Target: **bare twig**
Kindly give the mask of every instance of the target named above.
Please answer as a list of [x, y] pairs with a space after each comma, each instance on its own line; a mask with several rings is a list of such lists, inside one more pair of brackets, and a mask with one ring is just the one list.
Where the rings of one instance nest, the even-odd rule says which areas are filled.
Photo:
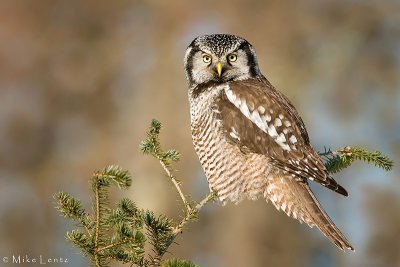
[[188, 208], [189, 203], [188, 202], [180, 187], [179, 183], [175, 177], [171, 172], [164, 162], [164, 161], [160, 159], [159, 161], [161, 165], [167, 174], [167, 175], [171, 180], [177, 191], [182, 200], [182, 201], [185, 206], [186, 211]]
[[173, 232], [174, 236], [176, 236], [180, 233], [182, 233], [182, 231], [185, 225], [195, 216], [196, 216], [203, 206], [205, 205], [214, 199], [215, 199], [216, 195], [213, 191], [212, 193], [211, 193], [203, 199], [193, 208], [189, 206], [189, 209], [186, 210], [186, 214], [185, 216], [175, 228], [174, 226]]
[[195, 207], [197, 211], [201, 211], [199, 210], [205, 205], [211, 201], [213, 201], [217, 196], [218, 195], [214, 192], [212, 192], [208, 195], [195, 206], [197, 207]]
[[[98, 257], [98, 242], [99, 234], [100, 210], [99, 195], [99, 191], [97, 182], [96, 180], [95, 193], [96, 211], [96, 219], [95, 238], [94, 243], [95, 247], [95, 251], [96, 250], [94, 254], [95, 262], [97, 267], [100, 267], [100, 261]], [[96, 178], [98, 178], [98, 174], [96, 174]]]
[[[205, 205], [214, 199], [217, 195], [213, 192], [208, 195], [203, 199], [193, 208], [185, 196], [181, 188], [180, 184], [173, 174], [169, 168], [162, 159], [158, 158], [161, 165], [170, 179], [179, 195], [184, 205], [185, 209], [185, 215], [182, 219], [172, 230], [173, 239], [175, 239], [182, 231], [185, 225], [196, 217], [198, 213], [204, 205]], [[153, 258], [160, 261], [164, 255], [157, 255]], [[160, 266], [156, 264], [150, 266]]]

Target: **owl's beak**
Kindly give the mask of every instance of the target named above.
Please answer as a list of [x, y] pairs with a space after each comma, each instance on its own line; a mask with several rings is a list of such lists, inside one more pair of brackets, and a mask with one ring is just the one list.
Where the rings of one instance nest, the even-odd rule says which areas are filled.
[[216, 66], [217, 74], [218, 72], [219, 77], [221, 77], [223, 67], [221, 63], [219, 61]]

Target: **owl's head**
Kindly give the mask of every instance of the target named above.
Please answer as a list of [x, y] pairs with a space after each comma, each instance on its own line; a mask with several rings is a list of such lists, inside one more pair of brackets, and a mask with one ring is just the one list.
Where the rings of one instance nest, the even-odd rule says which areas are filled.
[[210, 35], [205, 35], [195, 38], [186, 50], [184, 61], [184, 65], [188, 82], [190, 87], [209, 82], [221, 83], [234, 80], [240, 80], [260, 75], [255, 50], [251, 44], [244, 39], [235, 35], [221, 34], [214, 34]]

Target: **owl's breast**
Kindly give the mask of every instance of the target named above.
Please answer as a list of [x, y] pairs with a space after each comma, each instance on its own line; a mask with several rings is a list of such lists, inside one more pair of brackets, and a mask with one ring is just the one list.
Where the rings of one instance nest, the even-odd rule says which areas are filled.
[[[238, 145], [230, 142], [224, 132], [223, 121], [220, 117], [216, 102], [219, 98], [223, 88], [216, 87], [207, 94], [203, 94], [196, 99], [190, 99], [191, 109], [191, 124], [192, 136], [194, 147], [208, 180], [210, 189], [216, 192], [222, 202], [229, 200], [234, 202], [238, 202], [246, 196], [250, 198], [255, 198], [259, 197], [261, 191], [259, 189], [265, 181], [265, 177], [266, 165], [259, 160], [259, 155], [244, 154]], [[257, 191], [252, 190], [257, 187]]]

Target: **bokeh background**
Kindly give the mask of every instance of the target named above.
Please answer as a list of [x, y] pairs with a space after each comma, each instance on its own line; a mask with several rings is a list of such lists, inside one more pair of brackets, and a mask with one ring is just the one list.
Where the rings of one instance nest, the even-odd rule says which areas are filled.
[[[133, 188], [125, 192], [113, 191], [116, 199], [127, 195], [141, 206], [179, 219], [178, 198], [156, 161], [139, 153], [138, 146], [152, 117], [163, 121], [162, 141], [165, 148], [176, 148], [184, 155], [177, 167], [186, 193], [199, 200], [208, 193], [208, 186], [191, 144], [187, 90], [182, 61], [185, 49], [194, 37], [208, 33], [230, 33], [239, 35], [250, 41], [256, 48], [262, 71], [272, 83], [292, 100], [306, 123], [314, 147], [318, 150], [347, 145], [358, 145], [381, 150], [396, 162], [400, 162], [400, 1], [320, 1], [316, 0], [296, 1], [209, 1], [124, 1], [1, 0], [0, 5], [0, 256], [27, 255], [33, 257], [67, 258], [70, 266], [88, 266], [89, 262], [66, 242], [63, 234], [75, 226], [58, 216], [51, 196], [61, 189], [76, 196], [90, 209], [90, 193], [88, 179], [94, 171], [113, 163], [131, 171], [134, 176]], [[199, 222], [190, 225], [171, 250], [173, 256], [190, 259], [202, 266], [320, 266], [324, 267], [341, 266], [400, 267], [400, 180], [397, 166], [389, 173], [362, 163], [357, 163], [334, 177], [351, 193], [346, 199], [320, 187], [312, 186], [331, 217], [353, 243], [357, 252], [343, 253], [330, 244], [322, 234], [290, 219], [262, 200], [223, 207], [216, 202], [202, 210]]]

